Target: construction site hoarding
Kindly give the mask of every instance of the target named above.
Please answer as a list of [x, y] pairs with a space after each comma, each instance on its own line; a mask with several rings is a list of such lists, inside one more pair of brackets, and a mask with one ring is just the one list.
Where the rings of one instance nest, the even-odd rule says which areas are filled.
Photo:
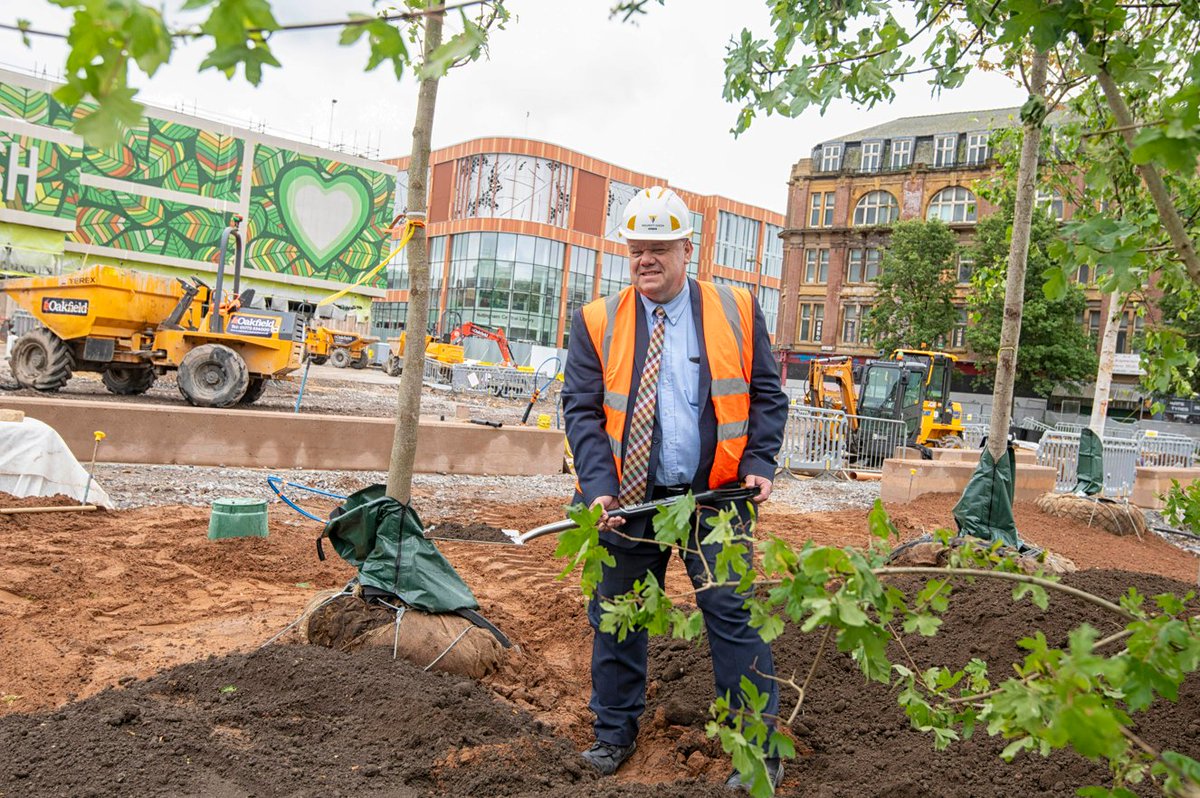
[[[220, 235], [234, 214], [246, 219], [246, 267], [263, 280], [321, 289], [355, 282], [386, 257], [396, 175], [395, 166], [337, 153], [215, 121], [150, 107], [141, 123], [127, 131], [113, 150], [96, 150], [70, 131], [79, 108], [63, 104], [53, 96], [55, 84], [0, 69], [0, 222], [64, 233], [64, 249], [80, 258], [117, 258], [156, 266], [209, 270], [217, 260]], [[383, 273], [369, 280], [360, 295], [382, 296]], [[12, 259], [19, 268], [19, 252]]]

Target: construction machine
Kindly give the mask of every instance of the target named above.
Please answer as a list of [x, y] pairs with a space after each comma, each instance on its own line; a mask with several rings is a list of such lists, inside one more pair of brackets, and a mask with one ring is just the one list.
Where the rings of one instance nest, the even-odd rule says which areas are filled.
[[[905, 443], [919, 447], [962, 448], [961, 408], [949, 402], [949, 384], [952, 356], [939, 353], [898, 350], [889, 359], [869, 361], [861, 366], [860, 384], [856, 393], [853, 378], [853, 361], [850, 357], [817, 359], [810, 362], [807, 399], [810, 406], [844, 411], [849, 418], [850, 432], [860, 438], [869, 437], [881, 447]], [[884, 443], [881, 425], [871, 424], [870, 435], [861, 429], [865, 419], [880, 419], [903, 422], [905, 427], [904, 441], [894, 440]], [[869, 442], [858, 439], [856, 449], [863, 449]], [[936, 379], [936, 392], [931, 386], [931, 379]], [[905, 352], [912, 352], [914, 357], [906, 358]]]
[[964, 448], [963, 410], [960, 403], [951, 401], [951, 381], [957, 357], [948, 353], [937, 351], [909, 349], [895, 349], [890, 356], [890, 360], [922, 363], [925, 368], [923, 410], [920, 433], [918, 439], [920, 443], [943, 448]]
[[[243, 245], [236, 216], [221, 234], [218, 268], [213, 289], [195, 276], [185, 281], [100, 264], [64, 276], [23, 278], [2, 282], [0, 288], [44, 325], [21, 336], [9, 349], [13, 376], [22, 387], [54, 392], [65, 385], [75, 371], [99, 372], [108, 391], [125, 396], [147, 392], [159, 374], [175, 370], [179, 389], [190, 404], [203, 407], [222, 407], [252, 403], [262, 396], [268, 379], [281, 378], [300, 367], [308, 318], [301, 314], [250, 307], [255, 289], [240, 290]], [[225, 293], [228, 241], [233, 238], [235, 246], [232, 292]]]
[[315, 365], [322, 365], [329, 362], [333, 367], [364, 369], [370, 362], [370, 345], [379, 342], [378, 338], [364, 336], [357, 333], [322, 327], [308, 327], [305, 343], [305, 357]]
[[[435, 339], [432, 335], [425, 335], [426, 348], [425, 353], [427, 359], [448, 365], [458, 364], [464, 362], [463, 347]], [[402, 373], [406, 341], [406, 330], [397, 338], [388, 338], [389, 352], [387, 360], [383, 367], [384, 372], [391, 376], [398, 376]]]
[[470, 337], [482, 338], [493, 341], [498, 345], [504, 366], [514, 367], [515, 363], [511, 353], [508, 341], [503, 328], [491, 328], [469, 322], [463, 322], [451, 330], [448, 343], [457, 344]]

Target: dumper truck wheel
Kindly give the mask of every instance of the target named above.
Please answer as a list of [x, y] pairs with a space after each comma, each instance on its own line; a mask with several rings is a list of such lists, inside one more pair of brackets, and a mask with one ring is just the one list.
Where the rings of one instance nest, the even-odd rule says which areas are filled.
[[74, 357], [70, 349], [64, 341], [47, 328], [37, 328], [21, 336], [12, 346], [10, 354], [10, 363], [13, 376], [21, 387], [45, 391], [57, 391], [70, 380], [75, 364]]
[[399, 376], [402, 372], [402, 359], [390, 354], [383, 368], [384, 373], [394, 377]]
[[318, 366], [323, 365], [328, 361], [328, 357], [323, 355], [311, 355], [306, 359], [314, 365]]
[[102, 375], [102, 381], [107, 389], [111, 392], [118, 395], [136, 395], [145, 393], [155, 382], [156, 376], [153, 368], [119, 367], [114, 366], [105, 370]]
[[331, 365], [337, 368], [345, 368], [351, 364], [351, 357], [349, 351], [343, 348], [336, 348], [330, 353], [329, 358]]
[[247, 392], [250, 378], [245, 361], [236, 350], [220, 344], [204, 344], [187, 353], [180, 363], [177, 380], [181, 392], [191, 405], [202, 407], [229, 407], [239, 402]]
[[269, 378], [261, 377], [250, 377], [248, 388], [238, 404], [247, 405], [252, 404], [262, 397], [265, 392]]
[[357, 359], [352, 360], [350, 364], [353, 369], [363, 369], [367, 367], [369, 360], [367, 353], [364, 350]]

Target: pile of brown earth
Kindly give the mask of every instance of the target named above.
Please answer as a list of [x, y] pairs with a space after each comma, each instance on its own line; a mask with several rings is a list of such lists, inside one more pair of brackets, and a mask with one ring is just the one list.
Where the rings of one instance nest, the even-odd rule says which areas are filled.
[[[336, 558], [318, 563], [312, 543], [320, 526], [273, 505], [270, 537], [208, 541], [204, 508], [160, 507], [114, 512], [0, 516], [0, 716], [0, 795], [475, 795], [718, 796], [729, 760], [702, 732], [713, 684], [706, 648], [662, 639], [653, 645], [648, 705], [637, 752], [615, 780], [596, 780], [573, 754], [589, 742], [588, 681], [591, 635], [577, 584], [554, 579], [561, 567], [549, 538], [526, 546], [480, 545], [466, 540], [437, 543], [478, 596], [483, 614], [502, 628], [521, 649], [481, 684], [392, 662], [384, 652], [354, 655], [292, 644], [257, 648], [294, 618], [317, 590], [341, 587], [354, 571]], [[788, 768], [783, 795], [1071, 795], [1079, 785], [1105, 783], [1105, 769], [1067, 752], [1004, 764], [995, 756], [1005, 743], [982, 735], [936, 755], [929, 737], [910, 729], [889, 688], [867, 683], [849, 659], [827, 650], [794, 731], [800, 758]], [[1040, 627], [1055, 644], [1084, 619], [1109, 632], [1114, 621], [1070, 599], [1054, 596], [1048, 613], [1012, 601], [1010, 588], [983, 581], [957, 590], [944, 629], [936, 638], [906, 640], [907, 650], [920, 667], [985, 658], [997, 679], [1021, 654], [1015, 640]], [[1195, 558], [1156, 538], [1118, 537], [1017, 504], [1021, 536], [1071, 558], [1081, 570], [1065, 580], [1116, 600], [1132, 584], [1147, 594], [1194, 589]], [[768, 505], [761, 529], [796, 543], [859, 545], [867, 543], [865, 509], [806, 514]], [[1137, 717], [1139, 733], [1151, 743], [1200, 758], [1200, 709], [1196, 679], [1190, 680], [1176, 705], [1164, 703]], [[524, 529], [562, 517], [559, 499], [507, 504], [465, 497], [455, 504], [455, 517], [422, 517], [428, 523]], [[888, 509], [905, 540], [949, 521], [954, 497], [932, 496]], [[779, 672], [806, 674], [817, 641], [791, 630], [775, 644]], [[668, 573], [667, 592], [686, 591], [686, 575], [674, 564]]]

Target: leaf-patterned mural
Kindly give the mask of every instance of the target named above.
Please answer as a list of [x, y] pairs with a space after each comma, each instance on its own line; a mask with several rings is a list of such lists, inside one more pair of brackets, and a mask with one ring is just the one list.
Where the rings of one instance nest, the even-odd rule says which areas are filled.
[[[350, 283], [385, 257], [392, 195], [395, 189], [394, 169], [381, 163], [378, 170], [298, 152], [245, 130], [206, 129], [159, 116], [150, 107], [145, 122], [127, 133], [119, 146], [108, 152], [63, 141], [79, 141], [68, 133], [74, 111], [25, 78], [0, 70], [0, 201], [6, 196], [7, 147], [18, 146], [23, 158], [37, 147], [36, 201], [30, 202], [23, 189], [0, 207], [75, 223], [66, 239], [95, 253], [110, 249], [156, 256], [154, 262], [217, 261], [220, 234], [233, 213], [245, 215], [246, 265], [251, 269]], [[5, 125], [5, 117], [47, 129], [45, 140], [27, 132], [30, 126]], [[253, 160], [248, 192], [242, 192], [247, 159]], [[26, 215], [14, 221], [37, 224]], [[382, 275], [372, 283], [382, 286]]]

